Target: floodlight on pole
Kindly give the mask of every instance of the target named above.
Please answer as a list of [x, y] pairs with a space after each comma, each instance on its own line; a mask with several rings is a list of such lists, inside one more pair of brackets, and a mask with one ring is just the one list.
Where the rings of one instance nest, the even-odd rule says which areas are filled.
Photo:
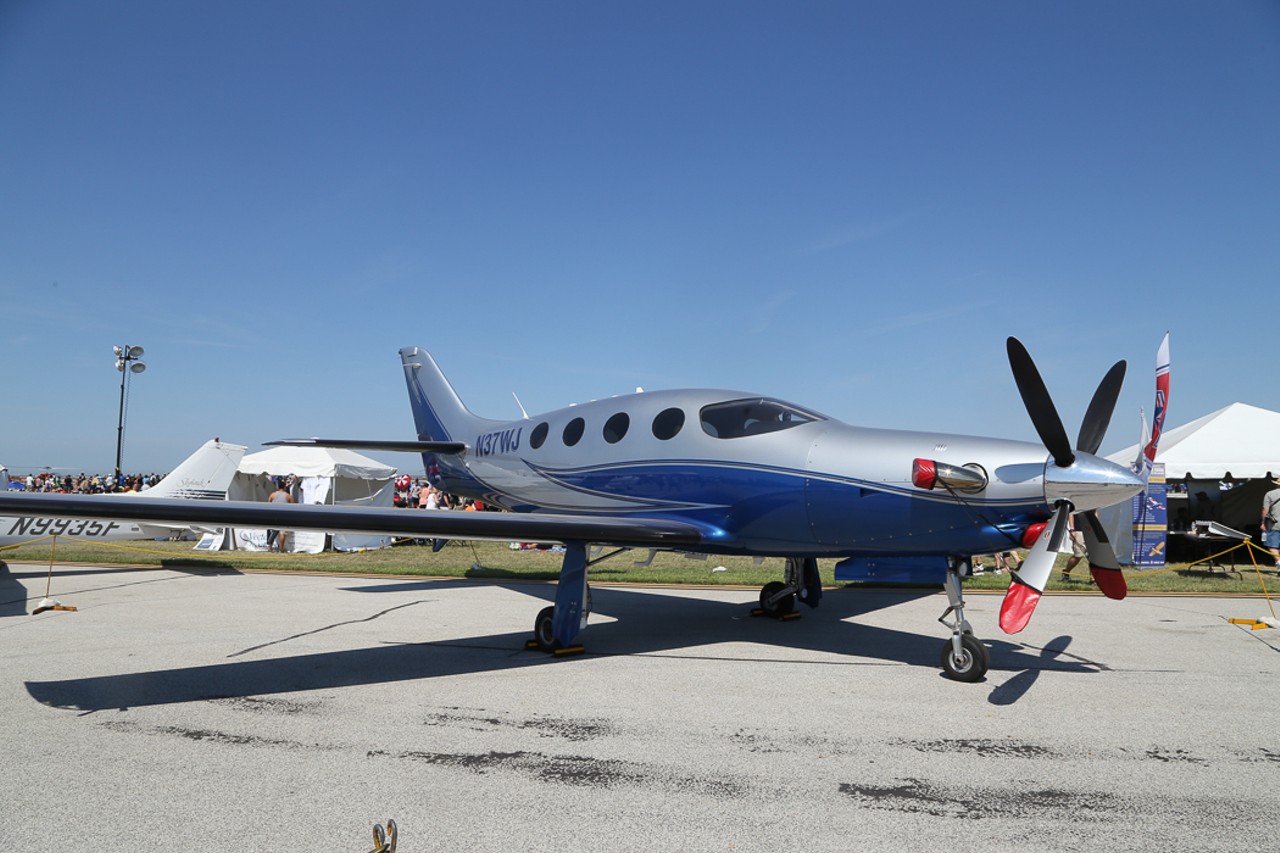
[[121, 374], [120, 399], [115, 470], [115, 483], [118, 488], [122, 483], [122, 455], [125, 414], [127, 381], [131, 374], [138, 374], [145, 371], [146, 365], [139, 360], [144, 354], [144, 349], [139, 346], [126, 346], [113, 346], [116, 359], [115, 367]]

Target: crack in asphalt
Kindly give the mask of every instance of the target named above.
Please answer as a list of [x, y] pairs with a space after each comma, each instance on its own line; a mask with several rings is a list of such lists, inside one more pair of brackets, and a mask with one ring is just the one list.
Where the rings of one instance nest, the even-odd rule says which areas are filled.
[[257, 645], [229, 654], [227, 658], [234, 658], [258, 650], [327, 631], [339, 627], [370, 622], [397, 610], [413, 606], [429, 601], [425, 599], [410, 602], [388, 608], [361, 619], [348, 620], [331, 624], [315, 629]]

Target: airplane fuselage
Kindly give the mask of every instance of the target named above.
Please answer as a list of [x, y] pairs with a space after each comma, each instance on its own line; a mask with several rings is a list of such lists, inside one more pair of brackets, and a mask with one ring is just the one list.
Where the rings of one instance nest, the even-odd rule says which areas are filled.
[[[1046, 453], [1039, 444], [968, 436], [855, 427], [783, 401], [725, 390], [683, 390], [632, 394], [569, 407], [531, 419], [512, 422], [485, 421], [474, 436], [451, 436], [469, 444], [463, 455], [427, 454], [425, 464], [445, 490], [521, 512], [639, 516], [683, 520], [703, 528], [705, 549], [715, 552], [814, 556], [981, 553], [1010, 547], [1011, 536], [1051, 514], [1045, 495]], [[962, 496], [919, 488], [912, 483], [913, 461], [922, 458], [980, 467], [989, 481], [979, 494]]]

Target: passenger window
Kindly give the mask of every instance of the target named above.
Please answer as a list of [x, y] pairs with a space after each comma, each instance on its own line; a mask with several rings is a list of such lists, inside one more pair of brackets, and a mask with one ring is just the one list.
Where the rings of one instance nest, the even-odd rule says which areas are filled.
[[652, 430], [654, 436], [660, 440], [669, 440], [679, 433], [685, 421], [685, 415], [682, 409], [676, 408], [668, 408], [657, 415], [653, 421]]
[[629, 416], [625, 413], [617, 413], [608, 419], [603, 430], [603, 436], [608, 443], [616, 443], [622, 439], [628, 431], [629, 425]]
[[582, 417], [578, 417], [570, 421], [565, 427], [563, 433], [563, 440], [565, 445], [571, 447], [577, 444], [583, 436], [585, 428], [585, 423]]
[[709, 405], [701, 410], [701, 422], [704, 432], [713, 437], [728, 439], [770, 433], [822, 419], [819, 415], [779, 401], [762, 398], [752, 398]]
[[535, 427], [530, 436], [530, 444], [533, 449], [537, 449], [541, 447], [547, 437], [549, 430], [549, 424], [546, 422], [542, 422]]

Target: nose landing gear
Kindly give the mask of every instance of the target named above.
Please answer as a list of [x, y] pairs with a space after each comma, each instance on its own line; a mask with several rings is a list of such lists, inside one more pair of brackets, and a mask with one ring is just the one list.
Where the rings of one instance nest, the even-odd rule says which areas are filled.
[[988, 671], [990, 663], [989, 652], [985, 645], [974, 636], [972, 629], [964, 615], [964, 604], [960, 578], [962, 573], [968, 569], [968, 559], [948, 558], [948, 567], [944, 582], [949, 605], [938, 621], [952, 630], [952, 637], [945, 642], [941, 651], [941, 664], [947, 677], [964, 682], [976, 682], [981, 680]]

